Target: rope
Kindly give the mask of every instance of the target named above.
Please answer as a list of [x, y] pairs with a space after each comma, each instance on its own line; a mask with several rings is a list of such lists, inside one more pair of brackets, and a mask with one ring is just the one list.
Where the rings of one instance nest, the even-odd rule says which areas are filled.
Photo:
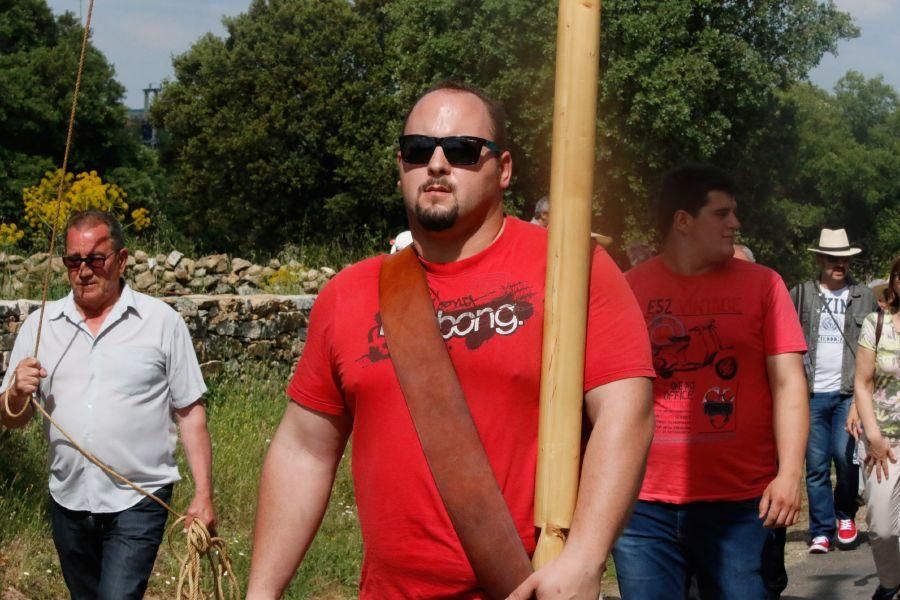
[[[181, 600], [201, 600], [207, 598], [201, 587], [201, 556], [206, 555], [212, 572], [215, 589], [213, 597], [219, 600], [227, 598], [237, 600], [240, 588], [234, 574], [226, 543], [223, 538], [212, 535], [204, 524], [198, 519], [193, 520], [187, 534], [186, 552], [177, 552], [174, 537], [178, 530], [182, 530], [186, 517], [157, 496], [134, 483], [114, 470], [76, 442], [50, 415], [37, 400], [35, 395], [30, 395], [30, 402], [84, 457], [114, 479], [156, 502], [177, 518], [169, 527], [166, 537], [170, 550], [178, 558], [180, 565], [176, 599]], [[14, 385], [16, 376], [14, 371], [4, 395], [4, 409], [10, 414], [9, 392]], [[30, 403], [26, 402], [19, 415], [25, 412]], [[228, 582], [228, 586], [223, 586], [223, 579]]]
[[[3, 407], [7, 415], [14, 419], [24, 415], [30, 404], [34, 406], [82, 455], [112, 478], [126, 485], [160, 505], [176, 518], [169, 528], [166, 536], [170, 550], [179, 559], [180, 567], [176, 599], [181, 600], [202, 600], [208, 597], [202, 590], [201, 556], [206, 555], [213, 575], [214, 589], [213, 599], [239, 599], [240, 589], [233, 571], [225, 540], [212, 534], [199, 519], [193, 519], [187, 534], [186, 552], [181, 553], [176, 550], [174, 539], [177, 529], [184, 530], [183, 524], [186, 520], [186, 516], [178, 512], [157, 496], [125, 478], [82, 447], [55, 421], [38, 401], [35, 392], [17, 413], [12, 411], [9, 397], [16, 380], [16, 374], [14, 370], [3, 397]], [[92, 13], [95, 0], [90, 0], [84, 30], [69, 120], [57, 197], [56, 212], [52, 222], [48, 253], [48, 260], [42, 287], [40, 310], [33, 356], [37, 357], [40, 343], [50, 281], [52, 274], [52, 265], [69, 157], [71, 148], [78, 99], [89, 38]], [[229, 584], [223, 587], [223, 580]]]
[[55, 249], [57, 230], [61, 209], [68, 163], [72, 142], [77, 105], [88, 44], [94, 0], [90, 0], [84, 30], [71, 108], [68, 122], [67, 133], [60, 178], [57, 194], [57, 200], [56, 211], [51, 224], [51, 230], [48, 254], [48, 261], [42, 287], [40, 311], [38, 326], [33, 356], [37, 357], [41, 337], [41, 333], [49, 286], [52, 273], [52, 259]]

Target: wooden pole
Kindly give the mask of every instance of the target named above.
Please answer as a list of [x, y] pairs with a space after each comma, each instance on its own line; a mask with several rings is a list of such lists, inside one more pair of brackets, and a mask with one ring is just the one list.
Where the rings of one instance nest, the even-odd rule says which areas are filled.
[[538, 459], [535, 502], [535, 524], [542, 530], [533, 559], [534, 568], [539, 568], [560, 554], [571, 522], [577, 495], [580, 455], [585, 334], [590, 266], [590, 238], [599, 60], [600, 0], [561, 0], [559, 9], [550, 192], [550, 217], [546, 284]]

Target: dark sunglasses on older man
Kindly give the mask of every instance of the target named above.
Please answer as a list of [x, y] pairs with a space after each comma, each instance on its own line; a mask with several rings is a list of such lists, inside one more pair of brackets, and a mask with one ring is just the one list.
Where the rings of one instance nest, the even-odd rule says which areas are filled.
[[842, 264], [850, 262], [850, 257], [842, 256], [824, 255], [826, 261], [831, 264]]
[[92, 254], [84, 257], [77, 255], [62, 256], [62, 263], [70, 270], [79, 269], [82, 263], [86, 264], [93, 270], [103, 268], [107, 259], [116, 253], [115, 251], [105, 255], [101, 254]]
[[487, 147], [489, 151], [499, 155], [503, 150], [494, 142], [483, 138], [471, 136], [463, 136], [435, 137], [420, 135], [404, 135], [399, 137], [400, 154], [403, 161], [410, 164], [428, 164], [436, 147], [440, 146], [445, 156], [451, 165], [458, 166], [474, 165], [480, 161], [482, 147]]

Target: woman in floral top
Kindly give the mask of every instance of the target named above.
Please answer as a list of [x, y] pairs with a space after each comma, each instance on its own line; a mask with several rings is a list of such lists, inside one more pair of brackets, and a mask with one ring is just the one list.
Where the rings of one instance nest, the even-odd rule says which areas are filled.
[[[900, 513], [900, 464], [896, 463], [900, 455], [900, 332], [900, 257], [894, 261], [882, 305], [886, 308], [880, 319], [877, 312], [866, 316], [860, 335], [856, 359], [855, 390], [854, 399], [862, 426], [862, 431], [848, 422], [854, 436], [863, 435], [865, 459], [865, 492], [869, 538], [880, 584], [872, 600], [891, 600], [900, 590], [900, 554], [898, 520]], [[881, 320], [880, 334], [875, 333]]]

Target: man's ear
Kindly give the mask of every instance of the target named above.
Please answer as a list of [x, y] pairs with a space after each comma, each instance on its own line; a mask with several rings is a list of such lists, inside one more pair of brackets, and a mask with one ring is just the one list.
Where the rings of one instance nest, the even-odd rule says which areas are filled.
[[120, 262], [120, 272], [119, 276], [121, 277], [124, 273], [127, 267], [127, 260], [129, 253], [127, 247], [123, 247], [123, 248], [117, 251], [117, 257]]
[[680, 209], [675, 212], [673, 216], [673, 220], [672, 229], [676, 230], [682, 233], [686, 233], [690, 226], [693, 220], [693, 216], [689, 212]]
[[500, 180], [500, 187], [504, 190], [508, 189], [511, 182], [512, 172], [512, 158], [509, 151], [504, 151], [499, 158], [498, 164]]

